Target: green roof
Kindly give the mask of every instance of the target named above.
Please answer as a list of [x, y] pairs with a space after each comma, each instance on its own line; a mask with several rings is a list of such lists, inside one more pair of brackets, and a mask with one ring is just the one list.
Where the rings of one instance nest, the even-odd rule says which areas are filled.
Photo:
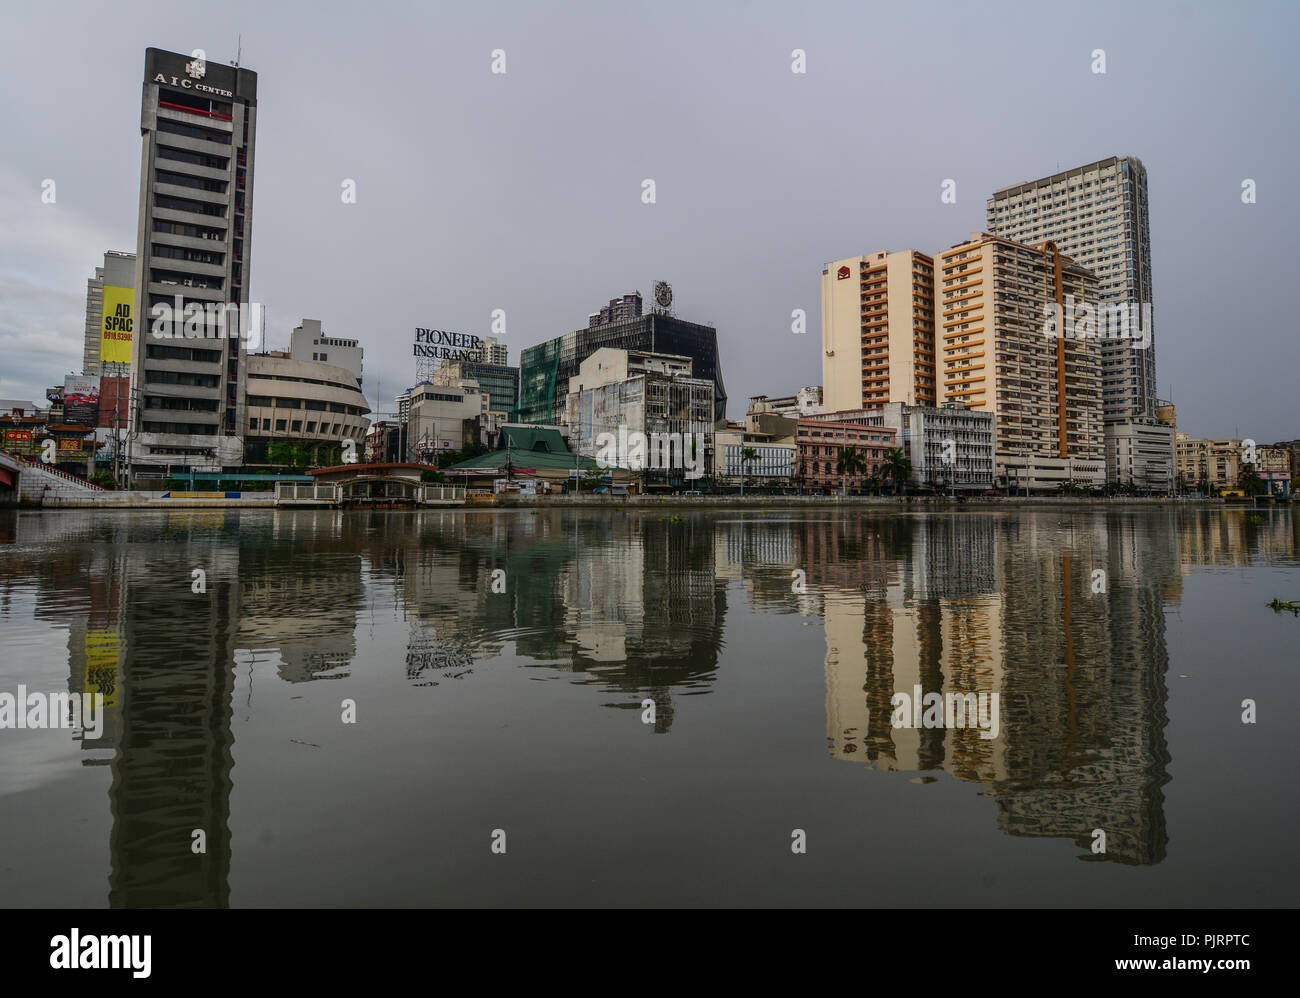
[[[450, 466], [443, 470], [462, 470], [504, 468], [508, 459], [512, 464], [514, 469], [529, 468], [552, 470], [572, 469], [575, 465], [575, 455], [570, 452], [556, 453], [544, 451], [529, 451], [515, 448], [510, 450], [502, 449], [468, 459]], [[589, 457], [580, 457], [577, 464], [581, 469], [610, 471], [616, 469], [598, 469], [595, 460]]]
[[559, 428], [555, 427], [529, 426], [507, 426], [502, 427], [502, 440], [503, 449], [507, 449], [507, 442], [517, 452], [525, 451], [567, 455], [571, 462], [573, 456]]

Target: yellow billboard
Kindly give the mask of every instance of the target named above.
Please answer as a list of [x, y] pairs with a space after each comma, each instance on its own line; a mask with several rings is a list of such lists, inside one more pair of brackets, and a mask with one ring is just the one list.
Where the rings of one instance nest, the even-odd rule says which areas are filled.
[[134, 289], [105, 285], [103, 289], [100, 352], [100, 362], [130, 364], [132, 359], [132, 349]]
[[87, 630], [85, 637], [86, 672], [84, 690], [88, 693], [99, 693], [103, 698], [103, 707], [111, 707], [117, 704], [117, 676], [120, 657], [120, 638], [114, 629]]

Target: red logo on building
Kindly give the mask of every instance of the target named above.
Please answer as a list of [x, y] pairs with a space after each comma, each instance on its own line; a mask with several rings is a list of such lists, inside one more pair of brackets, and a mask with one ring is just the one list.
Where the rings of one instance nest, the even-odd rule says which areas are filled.
[[851, 269], [846, 265], [839, 267], [837, 274], [837, 279], [841, 280], [849, 278], [851, 275]]

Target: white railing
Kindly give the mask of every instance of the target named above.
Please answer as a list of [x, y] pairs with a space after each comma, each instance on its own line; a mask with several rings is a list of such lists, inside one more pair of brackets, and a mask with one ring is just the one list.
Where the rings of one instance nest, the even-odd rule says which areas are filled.
[[276, 501], [299, 501], [332, 502], [337, 498], [337, 487], [332, 484], [303, 484], [287, 482], [276, 482]]
[[458, 486], [421, 485], [420, 502], [463, 502], [465, 498], [465, 487]]

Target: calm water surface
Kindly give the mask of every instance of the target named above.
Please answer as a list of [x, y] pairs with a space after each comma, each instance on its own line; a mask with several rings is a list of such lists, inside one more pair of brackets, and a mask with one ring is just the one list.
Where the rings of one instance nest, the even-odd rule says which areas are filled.
[[[1238, 510], [1039, 509], [929, 514], [827, 510], [443, 512], [0, 512], [0, 691], [102, 691], [110, 705], [98, 739], [78, 730], [0, 730], [0, 903], [7, 906], [826, 905], [1279, 906], [1297, 901], [1295, 749], [1300, 619], [1265, 607], [1274, 596], [1300, 600], [1300, 521], [1285, 509], [1254, 523]], [[998, 738], [971, 729], [893, 728], [891, 696], [922, 689], [999, 694]], [[1257, 701], [1259, 724], [1241, 723], [1244, 698]], [[792, 854], [792, 830], [804, 830], [808, 852]], [[194, 568], [205, 571], [207, 593], [191, 592]], [[1093, 853], [1094, 828], [1106, 832], [1106, 853]], [[506, 854], [491, 852], [495, 829], [505, 833]], [[355, 703], [355, 724], [342, 723], [344, 700]], [[195, 829], [206, 835], [206, 852], [191, 851]]]

